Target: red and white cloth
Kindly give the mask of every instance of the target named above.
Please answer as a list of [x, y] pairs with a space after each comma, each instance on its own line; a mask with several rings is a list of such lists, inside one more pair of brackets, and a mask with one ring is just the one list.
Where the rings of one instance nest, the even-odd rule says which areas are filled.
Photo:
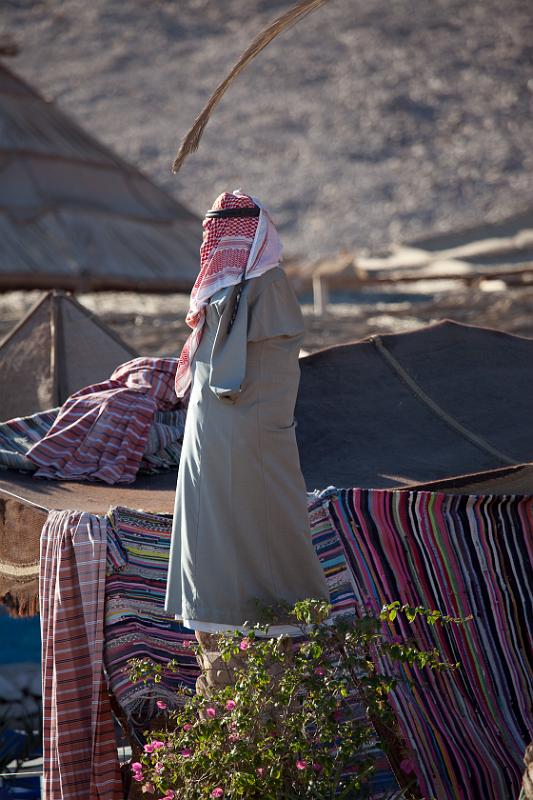
[[109, 380], [83, 388], [71, 395], [63, 405], [51, 428], [44, 437], [30, 448], [26, 456], [38, 466], [34, 476], [75, 480], [101, 480], [109, 484], [134, 482], [147, 444], [152, 422], [156, 411], [175, 408], [178, 403], [174, 390], [174, 382], [177, 360], [173, 358], [136, 358], [121, 365], [113, 372]]
[[83, 512], [51, 511], [41, 533], [39, 590], [42, 660], [44, 800], [122, 800], [123, 793], [114, 727], [109, 698], [102, 667], [104, 631], [104, 599], [106, 572], [107, 518]]
[[240, 283], [244, 271], [246, 279], [257, 277], [280, 264], [282, 256], [282, 245], [268, 212], [257, 199], [236, 190], [232, 193], [222, 193], [214, 202], [212, 210], [235, 208], [260, 207], [259, 217], [233, 217], [222, 219], [207, 219], [203, 220], [204, 236], [200, 251], [200, 271], [191, 293], [189, 310], [185, 321], [193, 329], [181, 352], [175, 382], [175, 390], [178, 397], [183, 397], [191, 382], [191, 362], [200, 343], [205, 319], [205, 309], [211, 296], [221, 289]]

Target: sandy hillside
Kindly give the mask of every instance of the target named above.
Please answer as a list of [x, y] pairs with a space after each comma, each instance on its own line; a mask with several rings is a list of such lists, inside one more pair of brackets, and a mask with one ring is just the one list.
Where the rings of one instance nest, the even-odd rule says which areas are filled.
[[240, 185], [267, 200], [283, 233], [287, 252], [311, 256], [345, 247], [375, 247], [432, 232], [499, 218], [533, 204], [533, 19], [530, 0], [431, 0], [335, 0], [276, 41], [233, 86], [209, 126], [200, 150], [175, 178], [168, 169], [180, 139], [217, 82], [262, 25], [290, 4], [274, 0], [6, 0], [0, 7], [1, 26], [18, 40], [23, 52], [9, 64], [84, 125], [195, 210], [202, 213], [219, 192]]

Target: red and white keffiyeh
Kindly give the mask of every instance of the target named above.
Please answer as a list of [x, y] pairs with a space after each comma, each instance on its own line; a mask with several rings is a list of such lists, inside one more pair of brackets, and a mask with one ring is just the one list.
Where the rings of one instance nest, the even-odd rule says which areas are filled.
[[204, 236], [200, 251], [200, 271], [191, 293], [189, 310], [185, 320], [192, 330], [181, 352], [175, 379], [175, 390], [178, 397], [183, 397], [191, 382], [191, 362], [200, 343], [205, 319], [205, 309], [212, 295], [223, 288], [240, 283], [244, 270], [246, 279], [257, 277], [280, 264], [282, 253], [282, 246], [274, 225], [267, 211], [257, 199], [236, 190], [233, 194], [223, 193], [214, 202], [212, 210], [259, 206], [260, 212], [259, 217], [234, 217], [222, 219], [203, 219]]

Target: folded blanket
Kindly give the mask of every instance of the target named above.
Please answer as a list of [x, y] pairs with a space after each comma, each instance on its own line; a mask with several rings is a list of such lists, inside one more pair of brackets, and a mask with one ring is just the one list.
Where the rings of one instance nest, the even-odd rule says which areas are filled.
[[[0, 423], [0, 469], [14, 469], [27, 472], [34, 472], [38, 467], [26, 456], [31, 447], [48, 433], [60, 410], [60, 406], [25, 417], [19, 417]], [[173, 411], [156, 411], [150, 428], [144, 453], [139, 468], [140, 473], [154, 473], [176, 468], [179, 464], [186, 414], [186, 409], [180, 409]]]
[[35, 469], [35, 475], [39, 477], [79, 480], [101, 480], [109, 484], [133, 482], [139, 469], [150, 472], [171, 468], [179, 462], [180, 447], [186, 411], [179, 406], [174, 390], [174, 378], [177, 360], [169, 358], [137, 358], [119, 366], [107, 381], [86, 387], [71, 395], [61, 408], [1, 424], [0, 429], [0, 464], [19, 469]]

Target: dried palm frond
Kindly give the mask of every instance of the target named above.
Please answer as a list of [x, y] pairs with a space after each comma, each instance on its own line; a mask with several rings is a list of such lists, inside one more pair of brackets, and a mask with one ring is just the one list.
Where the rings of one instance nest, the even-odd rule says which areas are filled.
[[330, 0], [302, 0], [292, 8], [276, 19], [257, 35], [224, 80], [218, 85], [207, 103], [183, 141], [172, 166], [172, 172], [176, 174], [187, 156], [197, 150], [201, 137], [213, 110], [220, 100], [231, 83], [260, 52], [279, 34], [287, 30], [308, 14], [326, 4]]

